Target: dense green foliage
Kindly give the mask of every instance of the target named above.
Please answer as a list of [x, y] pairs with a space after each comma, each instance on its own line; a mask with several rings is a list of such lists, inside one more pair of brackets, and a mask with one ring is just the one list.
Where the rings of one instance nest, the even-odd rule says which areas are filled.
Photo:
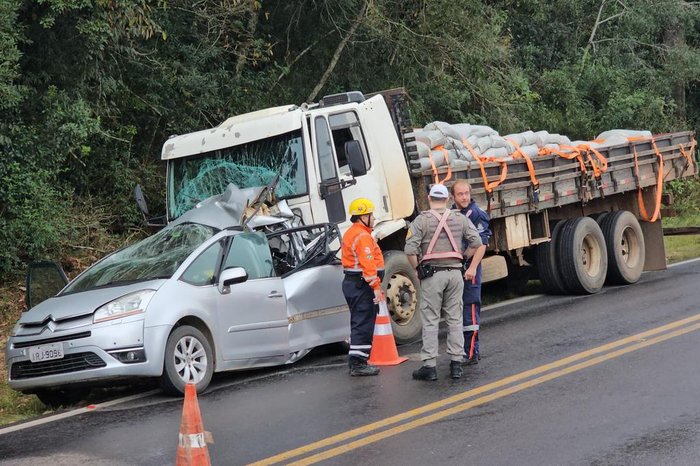
[[700, 4], [677, 0], [317, 0], [205, 0], [194, 2], [179, 0], [4, 0], [0, 5], [0, 276], [9, 277], [18, 272], [22, 263], [41, 256], [63, 256], [77, 243], [76, 210], [98, 206], [112, 231], [124, 231], [141, 220], [130, 195], [137, 182], [143, 184], [156, 212], [164, 194], [160, 147], [169, 135], [216, 125], [230, 115], [269, 106], [315, 100], [324, 94], [356, 89], [369, 92], [403, 85], [411, 93], [416, 123], [437, 119], [488, 123], [503, 132], [538, 128], [586, 139], [613, 127], [645, 128], [656, 132], [697, 128], [700, 115]]

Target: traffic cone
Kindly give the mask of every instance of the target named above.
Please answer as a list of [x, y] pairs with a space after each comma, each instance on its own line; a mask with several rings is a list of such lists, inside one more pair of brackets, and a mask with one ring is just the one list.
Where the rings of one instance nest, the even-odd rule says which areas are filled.
[[195, 383], [187, 383], [185, 387], [185, 395], [182, 418], [179, 436], [176, 465], [179, 466], [210, 466], [211, 463], [206, 443], [211, 440], [211, 435], [203, 430], [203, 425], [197, 399]]
[[407, 360], [407, 357], [399, 357], [392, 330], [391, 320], [386, 303], [383, 301], [379, 303], [380, 311], [376, 318], [373, 337], [372, 347], [370, 355], [369, 364], [381, 366], [393, 365], [397, 365]]

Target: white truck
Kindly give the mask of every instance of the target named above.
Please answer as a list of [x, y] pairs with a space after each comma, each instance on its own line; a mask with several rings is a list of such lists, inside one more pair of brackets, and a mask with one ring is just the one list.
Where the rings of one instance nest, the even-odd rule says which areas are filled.
[[[419, 282], [403, 251], [409, 220], [427, 205], [426, 192], [437, 177], [450, 185], [457, 177], [466, 179], [472, 184], [472, 197], [491, 215], [493, 235], [484, 264], [484, 282], [500, 279], [523, 281], [530, 277], [527, 271], [536, 271], [547, 289], [556, 293], [596, 293], [606, 281], [621, 284], [635, 283], [643, 270], [665, 269], [665, 255], [658, 209], [663, 181], [697, 174], [697, 164], [693, 156], [696, 143], [693, 132], [665, 134], [601, 149], [599, 155], [606, 159], [607, 168], [602, 174], [585, 151], [570, 160], [553, 154], [505, 162], [487, 162], [466, 167], [421, 171], [411, 140], [412, 127], [407, 117], [405, 93], [399, 89], [366, 96], [357, 91], [326, 96], [317, 103], [275, 107], [232, 117], [214, 128], [171, 137], [163, 145], [162, 158], [167, 164], [167, 222], [175, 219], [202, 200], [223, 191], [230, 182], [242, 188], [268, 184], [279, 174], [276, 196], [285, 200], [302, 224], [337, 223], [343, 233], [349, 226], [348, 203], [358, 196], [372, 199], [377, 207], [375, 234], [385, 255], [386, 271], [384, 281], [395, 337], [402, 344], [420, 337], [420, 319], [416, 312], [420, 293]], [[644, 208], [653, 209], [655, 215], [646, 213]], [[505, 167], [508, 175], [501, 179]]]

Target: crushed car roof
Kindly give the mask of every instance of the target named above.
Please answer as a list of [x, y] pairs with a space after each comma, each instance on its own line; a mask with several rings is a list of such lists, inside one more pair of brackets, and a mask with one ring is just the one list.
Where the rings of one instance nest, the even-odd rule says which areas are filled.
[[213, 227], [220, 230], [227, 229], [254, 229], [258, 227], [280, 223], [294, 216], [284, 200], [270, 205], [269, 187], [255, 187], [242, 189], [230, 183], [224, 192], [200, 202], [194, 207], [169, 224], [174, 225], [185, 223], [197, 223]]

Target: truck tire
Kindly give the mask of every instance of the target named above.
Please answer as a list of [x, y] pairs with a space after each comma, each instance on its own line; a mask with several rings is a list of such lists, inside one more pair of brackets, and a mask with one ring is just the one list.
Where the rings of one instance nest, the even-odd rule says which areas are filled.
[[577, 294], [594, 294], [601, 290], [606, 280], [608, 263], [607, 258], [607, 251], [603, 234], [596, 221], [588, 217], [580, 217], [567, 220], [562, 224], [556, 247], [557, 265], [561, 273], [562, 280], [567, 292]]
[[419, 312], [419, 307], [421, 288], [415, 269], [409, 263], [406, 255], [400, 251], [393, 250], [384, 252], [385, 274], [382, 285], [387, 298], [388, 309], [392, 318], [392, 331], [397, 344], [406, 344], [411, 343], [421, 338], [422, 321]]
[[160, 385], [167, 394], [181, 397], [184, 393], [186, 383], [195, 383], [197, 392], [202, 392], [207, 388], [212, 378], [214, 367], [214, 357], [210, 343], [205, 335], [197, 328], [187, 325], [181, 325], [172, 331], [166, 343], [163, 373], [160, 379]]
[[642, 229], [636, 217], [630, 211], [616, 211], [606, 216], [600, 224], [607, 247], [608, 263], [607, 281], [609, 284], [624, 285], [635, 283], [640, 279], [644, 267], [645, 257], [645, 244]]
[[564, 222], [557, 222], [552, 229], [550, 241], [546, 243], [539, 244], [536, 248], [536, 262], [540, 280], [547, 293], [552, 294], [565, 294], [566, 290], [557, 262], [557, 250], [556, 246], [561, 228]]

